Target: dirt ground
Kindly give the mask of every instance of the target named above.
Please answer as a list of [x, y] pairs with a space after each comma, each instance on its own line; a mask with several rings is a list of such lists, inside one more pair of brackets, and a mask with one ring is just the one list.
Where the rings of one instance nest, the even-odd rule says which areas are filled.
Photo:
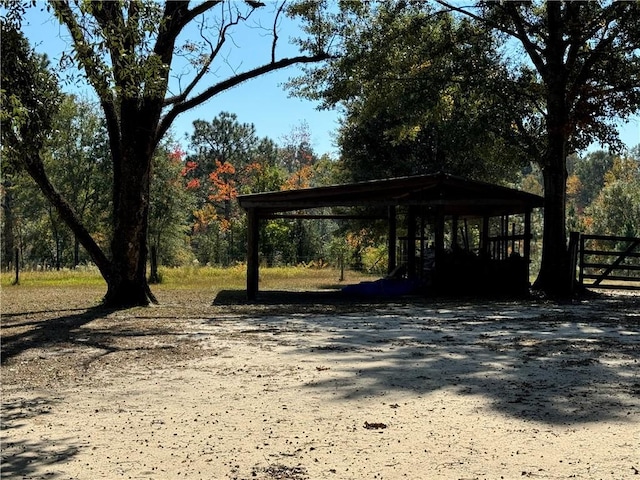
[[406, 479], [619, 479], [640, 478], [640, 297], [616, 292], [565, 304], [533, 300], [512, 301], [442, 300], [346, 301], [334, 295], [265, 293], [257, 305], [244, 304], [241, 293], [160, 292], [161, 306], [114, 311], [90, 308], [102, 292], [73, 289], [12, 288], [2, 291], [2, 478], [13, 479]]

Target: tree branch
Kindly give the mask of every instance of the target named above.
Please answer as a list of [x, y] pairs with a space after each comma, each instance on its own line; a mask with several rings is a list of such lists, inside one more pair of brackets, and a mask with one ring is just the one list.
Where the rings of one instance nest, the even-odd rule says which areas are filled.
[[540, 54], [541, 48], [533, 43], [529, 38], [526, 31], [525, 20], [518, 12], [517, 7], [514, 3], [507, 3], [507, 12], [514, 24], [517, 34], [515, 36], [522, 44], [537, 70], [543, 78], [546, 76], [546, 65]]
[[444, 0], [434, 0], [439, 4], [452, 11], [458, 12], [499, 31], [517, 39], [521, 42], [525, 50], [540, 73], [544, 71], [545, 65], [540, 54], [542, 49], [533, 43], [529, 38], [526, 31], [524, 19], [518, 14], [516, 2], [505, 2], [505, 4], [500, 4], [500, 8], [508, 7], [506, 12], [514, 23], [515, 30], [507, 27], [506, 25], [494, 21], [466, 10], [462, 7], [458, 7]]
[[[190, 10], [187, 10], [184, 15], [181, 16], [181, 20], [178, 23], [180, 30], [190, 22], [196, 17], [223, 2], [225, 0], [212, 0], [210, 1], [206, 1]], [[186, 4], [190, 3], [187, 0]]]
[[312, 63], [328, 59], [329, 55], [325, 53], [321, 53], [313, 56], [301, 56], [289, 58], [285, 58], [278, 61], [269, 63], [240, 74], [219, 83], [207, 89], [191, 99], [175, 104], [173, 108], [162, 118], [158, 128], [156, 138], [159, 139], [164, 135], [177, 116], [182, 113], [202, 104], [216, 95], [249, 80], [270, 72], [275, 71], [299, 63]]
[[598, 29], [603, 29], [603, 35], [598, 43], [590, 52], [572, 83], [567, 96], [569, 104], [572, 104], [579, 95], [576, 86], [581, 86], [586, 84], [593, 73], [593, 69], [598, 61], [605, 57], [605, 52], [615, 41], [617, 36], [615, 32], [610, 32], [609, 36], [605, 36], [610, 26], [615, 20], [616, 15], [614, 11], [617, 6], [615, 3], [606, 8], [606, 13], [602, 16], [601, 20], [607, 19], [605, 25], [599, 24]]
[[104, 253], [91, 236], [79, 219], [73, 209], [66, 200], [55, 188], [51, 183], [45, 171], [42, 159], [38, 156], [26, 158], [24, 164], [29, 174], [38, 185], [43, 193], [75, 235], [80, 243], [83, 245], [100, 271], [105, 280], [109, 279], [111, 275], [111, 263]]
[[117, 143], [120, 136], [120, 125], [107, 74], [108, 69], [92, 47], [90, 42], [86, 39], [69, 5], [68, 1], [50, 2], [53, 10], [59, 21], [65, 25], [71, 34], [77, 54], [77, 60], [80, 68], [84, 68], [88, 82], [92, 85], [97, 94], [104, 113], [113, 154], [114, 165], [119, 164], [119, 148], [113, 148]]
[[68, 1], [64, 0], [50, 3], [55, 14], [61, 23], [65, 25], [71, 34], [75, 49], [77, 53], [79, 67], [84, 68], [88, 80], [94, 88], [102, 101], [114, 101], [111, 97], [107, 73], [108, 69], [93, 49], [90, 42], [86, 39], [69, 5]]
[[273, 33], [273, 37], [271, 53], [271, 63], [275, 62], [276, 55], [275, 57], [277, 42], [279, 37], [277, 31], [277, 25], [278, 21], [286, 3], [286, 0], [281, 3], [281, 4], [277, 10], [274, 20], [272, 29]]
[[201, 34], [202, 39], [210, 45], [211, 51], [206, 61], [189, 85], [178, 95], [165, 99], [164, 106], [166, 106], [179, 103], [185, 100], [197, 85], [207, 72], [212, 63], [219, 53], [226, 40], [227, 31], [232, 27], [239, 24], [241, 20], [245, 20], [248, 18], [238, 14], [238, 17], [221, 27], [218, 36], [218, 41], [214, 49], [212, 44], [205, 36]]

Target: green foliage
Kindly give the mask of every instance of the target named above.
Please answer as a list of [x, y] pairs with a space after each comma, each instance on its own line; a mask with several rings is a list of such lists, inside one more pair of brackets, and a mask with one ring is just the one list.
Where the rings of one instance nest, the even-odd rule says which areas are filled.
[[183, 160], [184, 153], [168, 139], [157, 151], [154, 157], [150, 193], [150, 204], [148, 236], [150, 245], [155, 248], [158, 256], [158, 262], [163, 265], [172, 266], [182, 265], [193, 260], [193, 254], [189, 252], [188, 237], [190, 230], [190, 216], [194, 203], [193, 191], [186, 188], [186, 183], [182, 173], [184, 165]]
[[253, 124], [239, 122], [235, 114], [227, 112], [221, 112], [209, 122], [202, 120], [194, 120], [193, 125], [193, 132], [190, 138], [190, 149], [196, 153], [189, 156], [188, 160], [197, 162], [197, 166], [189, 178], [199, 177], [203, 179], [216, 169], [216, 161], [222, 164], [229, 163], [237, 170], [251, 162], [251, 158], [258, 147], [259, 141]]
[[388, 251], [386, 245], [381, 245], [379, 246], [369, 246], [364, 249], [362, 253], [362, 265], [365, 272], [374, 274], [383, 275], [387, 273]]
[[[592, 202], [605, 185], [605, 179], [606, 173], [613, 167], [614, 158], [611, 154], [601, 150], [589, 153], [584, 157], [573, 156], [569, 157], [567, 166], [569, 174], [568, 185], [568, 191], [570, 199], [574, 201], [578, 210], [581, 210]], [[578, 190], [576, 195], [572, 194], [574, 189]], [[572, 182], [579, 182], [573, 186]]]
[[[527, 130], [529, 126], [548, 128], [544, 123], [545, 117], [561, 114], [562, 118], [551, 118], [551, 122], [560, 121], [565, 123], [564, 132], [567, 136], [568, 153], [583, 150], [597, 140], [618, 150], [622, 147], [617, 134], [616, 122], [637, 112], [640, 105], [640, 68], [639, 55], [640, 35], [637, 28], [640, 17], [640, 4], [633, 2], [592, 1], [588, 2], [546, 2], [542, 4], [522, 2], [483, 2], [482, 17], [487, 23], [515, 40], [521, 48], [513, 51], [518, 56], [524, 51], [531, 61], [528, 65], [519, 60], [520, 66], [514, 70], [514, 79], [522, 86], [521, 95], [529, 96], [541, 104], [531, 112], [530, 120], [538, 117], [538, 121], [522, 125]], [[546, 138], [540, 145], [542, 151], [548, 147]]]
[[[0, 20], [0, 118], [0, 168], [2, 172], [2, 207], [3, 263], [10, 266], [13, 262], [13, 248], [23, 249], [20, 241], [33, 235], [36, 239], [40, 238], [42, 221], [32, 224], [26, 221], [28, 213], [43, 197], [38, 195], [29, 199], [29, 192], [33, 193], [33, 183], [23, 181], [24, 169], [30, 165], [41, 165], [40, 153], [52, 129], [53, 122], [59, 103], [60, 96], [55, 78], [48, 69], [48, 63], [46, 57], [35, 54], [30, 48], [22, 33], [18, 31], [16, 22], [7, 23], [4, 18]], [[46, 248], [37, 253], [47, 259]], [[43, 239], [49, 236], [43, 235]]]
[[0, 19], [0, 35], [2, 39], [0, 57], [1, 64], [0, 99], [0, 132], [2, 140], [2, 149], [3, 171], [22, 162], [28, 161], [38, 154], [52, 128], [52, 122], [60, 101], [60, 95], [55, 76], [49, 71], [47, 58], [32, 51], [22, 33], [13, 26]]
[[[222, 112], [210, 122], [199, 120], [193, 121], [194, 132], [191, 136], [190, 150], [195, 152], [187, 157], [183, 172], [188, 188], [192, 193], [195, 200], [192, 223], [193, 227], [193, 244], [196, 249], [196, 256], [202, 264], [228, 265], [244, 257], [242, 250], [244, 231], [242, 227], [244, 219], [235, 199], [240, 192], [251, 192], [254, 180], [266, 187], [273, 176], [274, 148], [270, 141], [258, 138], [253, 124], [240, 123], [234, 113]], [[259, 161], [264, 161], [266, 173], [263, 177], [263, 164]]]
[[[195, 203], [192, 218], [191, 246], [197, 259], [201, 264], [232, 265], [245, 259], [246, 220], [234, 199], [240, 194], [306, 187], [335, 183], [334, 162], [328, 157], [318, 159], [311, 147], [311, 134], [307, 124], [302, 124], [285, 137], [280, 145], [267, 138], [259, 139], [252, 124], [241, 124], [233, 113], [222, 112], [209, 123], [198, 119], [194, 124], [194, 133], [191, 137], [190, 149], [193, 153], [187, 157], [183, 171], [188, 189], [193, 192]], [[309, 262], [325, 255], [323, 247], [331, 227], [327, 221], [304, 222], [297, 220], [275, 220], [262, 223], [260, 232], [262, 257], [268, 265], [292, 265]]]
[[[43, 156], [46, 170], [51, 181], [72, 207], [78, 217], [105, 251], [109, 249], [111, 217], [110, 213], [112, 170], [109, 154], [105, 124], [98, 106], [87, 99], [78, 98], [74, 96], [65, 96], [54, 120], [54, 133], [50, 138]], [[74, 251], [68, 264], [74, 265], [91, 260], [84, 251], [81, 256], [77, 241], [72, 240], [70, 245], [64, 244], [64, 250]], [[67, 226], [57, 213], [51, 212], [55, 216], [56, 228], [70, 232], [68, 236], [73, 237]]]
[[[111, 174], [103, 123], [95, 106], [88, 101], [71, 96], [64, 96], [59, 109], [50, 121], [52, 134], [47, 136], [38, 155], [43, 159], [43, 165], [51, 181], [66, 198], [71, 206], [103, 248], [108, 249], [109, 239], [108, 235], [110, 222], [109, 207], [111, 192]], [[77, 241], [57, 212], [47, 201], [33, 181], [21, 169], [5, 179], [5, 230], [5, 238], [9, 237], [20, 250], [23, 261], [29, 264], [49, 265], [58, 268], [76, 266], [90, 261], [90, 257], [79, 246]], [[7, 213], [11, 218], [12, 225], [6, 225]]]
[[640, 237], [640, 163], [638, 159], [628, 158], [615, 158], [611, 167], [605, 174], [605, 186], [598, 194], [594, 201], [585, 209], [589, 233], [607, 235]]
[[295, 256], [295, 244], [290, 240], [293, 238], [292, 223], [285, 220], [273, 220], [264, 223], [260, 231], [261, 245], [261, 251], [264, 261], [267, 266], [281, 266], [293, 263]]
[[449, 14], [437, 14], [427, 2], [373, 2], [357, 7], [349, 4], [334, 17], [328, 16], [327, 23], [333, 21], [334, 32], [340, 39], [337, 55], [324, 66], [309, 68], [306, 75], [290, 83], [298, 95], [323, 101], [325, 106], [344, 105], [346, 114], [341, 127], [339, 139], [347, 169], [356, 180], [439, 171], [486, 179], [504, 179], [523, 160], [524, 152], [518, 148], [509, 113], [521, 107], [522, 100], [507, 94], [507, 73], [496, 54], [496, 39], [483, 28], [467, 20], [459, 20]]

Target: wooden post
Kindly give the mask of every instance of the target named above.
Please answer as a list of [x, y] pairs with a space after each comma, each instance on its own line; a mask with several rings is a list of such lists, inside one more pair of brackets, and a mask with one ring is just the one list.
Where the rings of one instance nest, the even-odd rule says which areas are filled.
[[258, 291], [259, 275], [259, 250], [258, 246], [259, 240], [259, 219], [258, 214], [255, 208], [251, 208], [247, 210], [248, 220], [248, 230], [247, 253], [247, 298], [251, 301], [256, 300]]
[[447, 275], [443, 264], [445, 256], [445, 245], [444, 241], [445, 227], [445, 218], [442, 206], [436, 206], [435, 211], [434, 238], [435, 237], [434, 245], [435, 249], [435, 267], [433, 275], [433, 286], [438, 290], [442, 291], [448, 287], [446, 279]]
[[580, 240], [580, 232], [570, 232], [570, 237], [568, 250], [569, 254], [570, 269], [569, 270], [570, 276], [568, 280], [570, 292], [573, 293], [576, 291], [576, 285], [577, 281], [576, 276], [576, 271], [578, 259]]
[[445, 222], [444, 213], [442, 207], [436, 207], [435, 216], [435, 243], [436, 261], [436, 265], [443, 254], [445, 250], [444, 235], [445, 226]]
[[409, 206], [408, 214], [407, 237], [407, 270], [408, 278], [412, 279], [416, 278], [416, 251], [415, 247], [416, 235], [416, 214], [415, 207]]
[[457, 250], [458, 246], [458, 218], [457, 214], [452, 216], [451, 238], [451, 248], [453, 251]]
[[14, 260], [15, 258], [15, 278], [13, 284], [14, 285], [19, 285], [19, 248], [16, 247], [14, 251], [15, 255]]
[[490, 245], [489, 236], [490, 238], [489, 229], [489, 215], [484, 215], [483, 218], [482, 232], [481, 249], [483, 253], [486, 257], [490, 257]]
[[531, 230], [531, 216], [532, 210], [528, 208], [525, 213], [524, 224], [524, 232], [523, 249], [522, 254], [525, 267], [526, 275], [526, 283], [528, 289], [531, 284], [529, 279], [530, 275], [531, 253], [531, 243], [532, 239]]
[[581, 235], [580, 237], [579, 258], [579, 282], [580, 288], [584, 288], [584, 274], [585, 252], [584, 254], [585, 246], [585, 236]]
[[529, 209], [525, 212], [524, 227], [524, 235], [523, 252], [523, 256], [528, 266], [530, 261], [531, 243], [532, 238], [531, 237], [531, 209]]
[[425, 244], [426, 240], [425, 235], [425, 213], [426, 212], [422, 211], [420, 217], [420, 232], [419, 236], [420, 240], [420, 259], [421, 263], [418, 266], [418, 278], [421, 279], [424, 275], [424, 268], [426, 251]]
[[389, 222], [388, 233], [388, 266], [387, 273], [389, 274], [394, 271], [397, 266], [396, 249], [397, 251], [397, 231], [396, 206], [389, 206], [388, 211], [388, 218]]
[[464, 228], [463, 232], [461, 229], [461, 233], [463, 234], [463, 242], [465, 251], [469, 252], [470, 250], [470, 246], [468, 228], [468, 221], [466, 217], [464, 220]]

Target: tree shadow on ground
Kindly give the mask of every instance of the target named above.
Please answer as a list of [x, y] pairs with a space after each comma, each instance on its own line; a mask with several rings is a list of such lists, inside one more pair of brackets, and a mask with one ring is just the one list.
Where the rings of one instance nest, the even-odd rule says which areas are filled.
[[[30, 319], [25, 322], [4, 322], [3, 328], [4, 332], [1, 339], [1, 347], [2, 365], [25, 351], [36, 348], [43, 348], [76, 341], [77, 330], [87, 324], [97, 319], [105, 317], [114, 311], [100, 306], [87, 309], [81, 309], [80, 313], [75, 313], [52, 318]], [[6, 330], [17, 329], [16, 333], [6, 333]], [[24, 313], [23, 317], [29, 317], [31, 313]], [[48, 312], [44, 313], [54, 314], [57, 312]]]
[[338, 290], [327, 290], [316, 291], [295, 291], [277, 290], [263, 291], [259, 292], [256, 300], [247, 300], [246, 290], [223, 290], [218, 292], [212, 303], [212, 306], [222, 306], [230, 308], [237, 312], [252, 312], [264, 314], [293, 313], [326, 313], [330, 311], [342, 312], [359, 311], [377, 306], [387, 307], [407, 304], [416, 305], [426, 305], [434, 303], [419, 295], [400, 296], [368, 295], [347, 295]]
[[[49, 398], [38, 397], [27, 400], [16, 400], [12, 402], [3, 402], [2, 411], [2, 435], [0, 439], [2, 446], [0, 477], [10, 479], [36, 478], [43, 468], [62, 463], [74, 457], [79, 452], [79, 446], [71, 444], [68, 439], [52, 441], [46, 438], [39, 441], [19, 440], [11, 440], [8, 434], [10, 430], [20, 428], [35, 417], [45, 416], [51, 412], [52, 405], [56, 401]], [[48, 472], [47, 478], [54, 478], [58, 476], [53, 472]]]
[[[335, 373], [309, 383], [307, 388], [339, 394], [343, 398], [354, 399], [409, 391], [421, 396], [445, 389], [462, 396], [478, 396], [488, 399], [492, 408], [509, 416], [552, 424], [571, 424], [610, 420], [637, 421], [640, 409], [640, 297], [597, 297], [578, 302], [563, 304], [533, 301], [465, 301], [443, 300], [386, 304], [379, 302], [357, 304], [355, 309], [340, 309], [326, 296], [302, 295], [278, 313], [277, 295], [268, 293], [256, 302], [270, 309], [271, 315], [254, 318], [254, 325], [266, 331], [283, 330], [289, 342], [297, 347], [290, 352], [317, 355]], [[314, 341], [314, 333], [329, 332], [329, 337]], [[292, 302], [293, 294], [282, 297]], [[315, 304], [313, 298], [323, 300]]]
[[[89, 361], [113, 353], [149, 349], [150, 347], [132, 344], [127, 346], [122, 344], [121, 339], [170, 335], [175, 333], [168, 323], [163, 323], [138, 325], [133, 319], [144, 321], [153, 317], [135, 317], [109, 318], [119, 310], [99, 306], [80, 310], [79, 313], [58, 316], [60, 310], [44, 311], [35, 318], [28, 312], [3, 321], [3, 329], [1, 339], [1, 362], [4, 367], [15, 358], [32, 350], [40, 350], [42, 355], [56, 355], [68, 349], [74, 352], [89, 352]], [[152, 347], [158, 349], [164, 348], [156, 342]], [[79, 309], [69, 310], [73, 313]]]
[[99, 307], [92, 308], [63, 310], [55, 309], [12, 315], [10, 319], [3, 318], [1, 343], [3, 385], [2, 418], [2, 478], [39, 478], [45, 470], [47, 478], [57, 478], [55, 467], [75, 456], [85, 445], [72, 438], [34, 440], [24, 436], [34, 421], [46, 422], [46, 416], [54, 411], [58, 400], [47, 393], [33, 398], [33, 384], [47, 392], [48, 387], [65, 381], [92, 382], [92, 374], [87, 374], [90, 365], [113, 354], [118, 354], [112, 363], [126, 364], [140, 359], [140, 354], [166, 352], [169, 357], [174, 348], [169, 337], [175, 333], [170, 324], [132, 317], [130, 313]]

